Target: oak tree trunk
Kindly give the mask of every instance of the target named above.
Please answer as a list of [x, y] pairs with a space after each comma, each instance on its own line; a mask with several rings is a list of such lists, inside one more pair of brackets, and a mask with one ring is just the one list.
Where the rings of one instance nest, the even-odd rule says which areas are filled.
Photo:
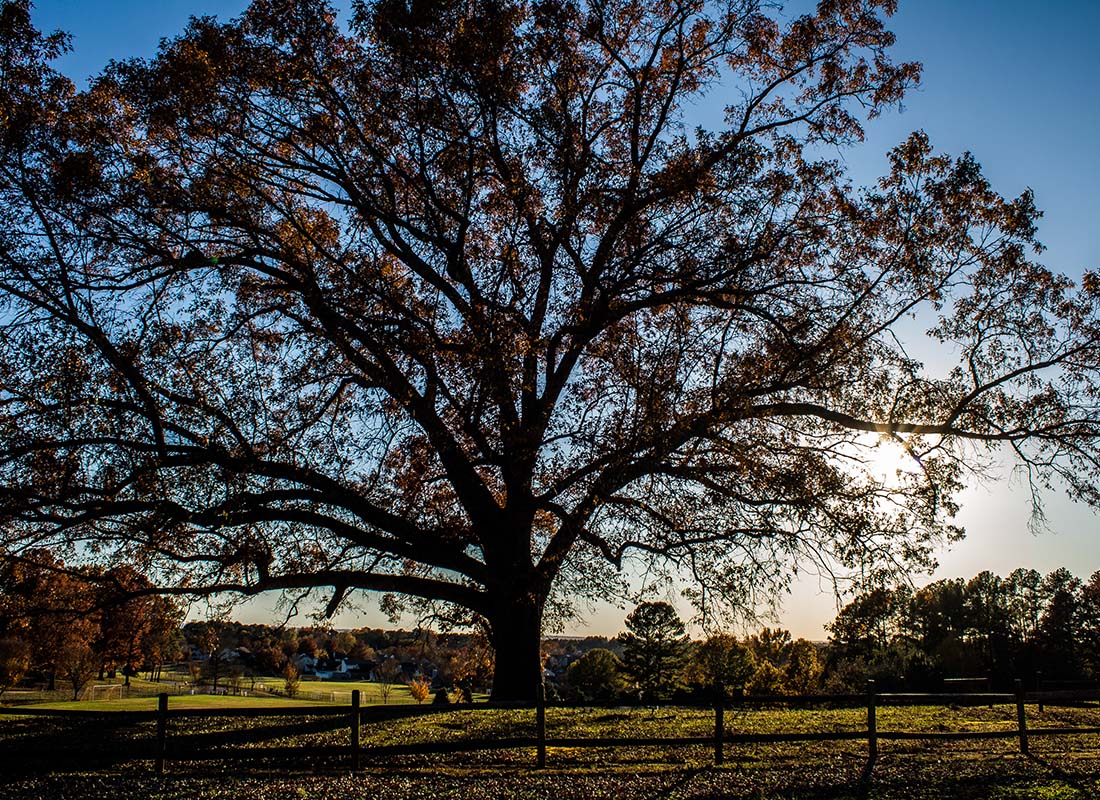
[[492, 701], [534, 703], [538, 686], [542, 684], [543, 674], [541, 655], [541, 625], [545, 597], [537, 595], [528, 588], [500, 594], [489, 617], [491, 643], [495, 652], [495, 666], [491, 697]]

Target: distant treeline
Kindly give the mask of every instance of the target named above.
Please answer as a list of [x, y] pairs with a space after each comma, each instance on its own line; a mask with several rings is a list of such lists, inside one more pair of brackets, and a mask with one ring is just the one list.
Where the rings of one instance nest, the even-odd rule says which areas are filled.
[[[1046, 575], [1020, 568], [1003, 578], [987, 570], [970, 579], [944, 579], [915, 590], [905, 585], [876, 588], [857, 595], [830, 624], [827, 644], [796, 640], [786, 630], [766, 628], [743, 639], [723, 632], [692, 642], [674, 608], [666, 603], [642, 603], [625, 620], [626, 631], [617, 637], [544, 639], [542, 657], [549, 695], [575, 699], [662, 698], [711, 695], [719, 687], [729, 693], [790, 694], [861, 691], [870, 678], [883, 690], [941, 691], [947, 679], [974, 678], [967, 688], [1007, 689], [1019, 677], [1029, 687], [1071, 687], [1100, 679], [1100, 570], [1083, 583], [1063, 567]], [[280, 674], [307, 655], [319, 670], [354, 665], [358, 674], [366, 676], [378, 665], [391, 662], [439, 687], [469, 692], [488, 689], [494, 678], [493, 654], [483, 633], [367, 628], [340, 631], [320, 626], [296, 628], [220, 620], [180, 624], [182, 609], [176, 602], [149, 592], [150, 582], [132, 566], [106, 570], [75, 569], [44, 552], [29, 558], [0, 560], [0, 692], [21, 683], [52, 686], [60, 680], [77, 696], [96, 676], [149, 670], [154, 676], [163, 662], [188, 661], [192, 680], [214, 683]]]
[[[560, 642], [549, 660], [553, 688], [566, 697], [604, 699], [638, 694], [669, 697], [704, 694], [721, 685], [728, 691], [761, 694], [845, 693], [862, 691], [870, 678], [884, 691], [922, 691], [1008, 689], [1020, 678], [1027, 688], [1072, 688], [1100, 680], [1100, 570], [1084, 583], [1063, 567], [1045, 576], [1035, 570], [1020, 568], [1003, 578], [987, 570], [970, 579], [945, 579], [916, 590], [906, 585], [875, 588], [853, 598], [829, 625], [830, 639], [824, 646], [793, 639], [787, 630], [766, 628], [742, 639], [724, 633], [693, 642], [668, 604], [642, 604], [626, 621], [628, 632], [607, 643]], [[660, 623], [639, 624], [638, 611], [660, 607]]]
[[1020, 569], [1003, 578], [986, 570], [970, 579], [943, 579], [917, 590], [902, 586], [874, 589], [858, 596], [843, 608], [829, 628], [831, 633], [826, 668], [827, 685], [855, 687], [872, 677], [885, 689], [939, 689], [945, 678], [986, 678], [992, 688], [1007, 689], [1017, 677], [1031, 689], [1039, 679], [1052, 688], [1100, 679], [1100, 570], [1083, 583], [1063, 567], [1044, 576], [1034, 569]]

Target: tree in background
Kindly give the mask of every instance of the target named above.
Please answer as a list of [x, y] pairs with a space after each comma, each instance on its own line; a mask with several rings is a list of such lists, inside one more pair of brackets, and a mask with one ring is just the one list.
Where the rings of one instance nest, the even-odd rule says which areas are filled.
[[62, 562], [46, 551], [36, 550], [19, 557], [0, 561], [0, 633], [20, 638], [32, 647], [32, 668], [46, 676], [48, 689], [53, 690], [58, 672], [58, 645], [64, 642], [70, 648], [75, 637], [89, 629], [84, 625], [73, 626], [72, 622], [92, 613], [93, 604], [88, 585], [74, 577]]
[[972, 647], [980, 649], [980, 660], [986, 675], [996, 675], [1006, 679], [1014, 678], [1011, 662], [1011, 608], [1008, 594], [1001, 578], [986, 569], [967, 582], [965, 593], [965, 606], [967, 622], [966, 636]]
[[31, 551], [24, 556], [8, 559], [0, 573], [0, 625], [6, 633], [17, 635], [32, 647], [32, 668], [46, 678], [48, 689], [54, 689], [58, 677], [73, 685], [75, 700], [90, 678], [85, 676], [87, 658], [98, 659], [100, 605], [97, 601], [98, 586], [79, 571], [70, 568], [46, 551]]
[[494, 662], [494, 650], [491, 646], [487, 637], [481, 632], [474, 632], [468, 637], [463, 645], [451, 651], [444, 673], [459, 692], [461, 697], [468, 702], [473, 692], [485, 690], [499, 678], [507, 679]]
[[153, 595], [142, 594], [141, 590], [149, 588], [149, 581], [132, 567], [124, 566], [106, 571], [102, 577], [103, 589], [100, 593], [99, 633], [96, 649], [102, 659], [99, 672], [101, 678], [105, 670], [121, 669], [128, 686], [130, 676], [143, 661], [141, 646], [154, 624], [154, 612], [157, 607]]
[[101, 656], [92, 648], [98, 632], [97, 626], [88, 618], [75, 618], [67, 622], [59, 638], [52, 642], [52, 667], [60, 678], [72, 687], [72, 700], [78, 700], [85, 687], [90, 683], [97, 673], [102, 662]]
[[1015, 637], [1022, 641], [1034, 641], [1038, 634], [1040, 620], [1044, 603], [1043, 588], [1043, 577], [1038, 570], [1024, 568], [1017, 568], [1005, 579], [1005, 588], [1009, 596], [1008, 602], [1011, 616], [1010, 623]]
[[1086, 673], [1094, 680], [1100, 680], [1100, 569], [1091, 575], [1081, 588], [1078, 610], [1078, 618], [1080, 629], [1081, 655]]
[[[149, 618], [140, 645], [144, 668], [149, 669], [151, 681], [159, 682], [163, 665], [167, 662], [177, 661], [184, 656], [185, 643], [181, 629], [184, 613], [183, 608], [172, 598], [160, 596], [150, 597]], [[266, 671], [272, 674], [278, 673], [277, 667]]]
[[214, 693], [218, 692], [218, 684], [228, 674], [229, 662], [225, 655], [225, 651], [229, 643], [227, 635], [229, 633], [227, 624], [221, 620], [212, 620], [198, 624], [198, 642], [201, 653], [206, 657], [201, 663], [201, 679], [210, 684]]
[[271, 642], [261, 642], [253, 651], [255, 671], [260, 674], [275, 675], [281, 674], [283, 668], [288, 659], [282, 648]]
[[[963, 579], [944, 579], [932, 583], [914, 592], [906, 609], [895, 609], [902, 615], [899, 634], [913, 642], [914, 646], [934, 659], [948, 674], [960, 676], [969, 674], [971, 670], [967, 663], [964, 642], [968, 623], [967, 618], [966, 598], [967, 584]], [[843, 641], [838, 635], [834, 641]]]
[[[783, 694], [796, 690], [788, 684], [788, 676], [794, 644], [790, 632], [784, 629], [764, 627], [758, 632], [746, 638], [745, 644], [753, 655], [756, 668], [745, 688], [752, 694], [771, 695]], [[807, 662], [796, 665], [797, 670], [811, 667]], [[805, 682], [807, 676], [799, 674], [798, 679]], [[800, 654], [804, 662], [808, 661], [806, 654]]]
[[294, 698], [300, 689], [301, 677], [299, 670], [293, 662], [288, 660], [284, 666], [281, 674], [284, 681], [284, 694], [289, 698]]
[[401, 667], [400, 662], [393, 656], [384, 659], [375, 671], [379, 694], [383, 704], [387, 704], [393, 688], [401, 679]]
[[746, 685], [746, 690], [749, 694], [760, 695], [781, 695], [787, 693], [786, 675], [785, 671], [766, 659], [757, 663], [756, 669]]
[[895, 589], [876, 587], [853, 598], [827, 627], [830, 633], [830, 639], [836, 647], [847, 654], [870, 658], [877, 652], [885, 651], [901, 630], [903, 611], [907, 609], [910, 598], [909, 590], [905, 586]]
[[710, 691], [719, 691], [728, 694], [738, 689], [743, 689], [756, 671], [756, 662], [751, 649], [729, 634], [715, 634], [698, 643], [692, 648], [691, 659], [691, 681], [696, 687]]
[[799, 638], [792, 643], [784, 673], [784, 682], [786, 690], [794, 694], [813, 694], [821, 691], [821, 682], [823, 674], [823, 666], [820, 659], [817, 645], [803, 638]]
[[426, 678], [413, 678], [408, 684], [409, 688], [410, 696], [419, 704], [423, 703], [431, 694], [431, 684]]
[[1080, 640], [1081, 628], [1079, 615], [1081, 582], [1065, 568], [1059, 568], [1046, 576], [1040, 587], [1046, 601], [1044, 609], [1039, 621], [1038, 638], [1041, 656], [1040, 664], [1045, 678], [1070, 679], [1078, 677], [1082, 668]]
[[230, 663], [225, 670], [225, 685], [228, 693], [239, 695], [244, 687], [245, 677], [245, 667], [239, 663]]
[[593, 648], [568, 665], [566, 673], [567, 690], [571, 698], [583, 701], [610, 701], [618, 697], [626, 686], [623, 677], [623, 663], [616, 654], [604, 648]]
[[1085, 585], [1063, 567], [1043, 576], [1034, 570], [1020, 568], [1004, 579], [985, 570], [970, 580], [955, 579], [936, 581], [912, 593], [908, 587], [875, 589], [858, 596], [845, 606], [831, 625], [827, 681], [832, 688], [858, 689], [866, 678], [873, 677], [887, 685], [920, 690], [939, 690], [944, 678], [990, 678], [995, 686], [1007, 689], [1018, 676], [1030, 682], [1039, 670], [1047, 681], [1076, 681], [1093, 674], [1090, 662], [1096, 625], [1100, 578], [1094, 575]]
[[745, 642], [747, 647], [751, 650], [757, 663], [762, 663], [766, 661], [778, 668], [783, 668], [787, 663], [790, 656], [792, 644], [792, 638], [790, 632], [784, 629], [764, 627], [758, 632], [747, 637]]
[[8, 689], [17, 685], [31, 666], [32, 658], [32, 648], [23, 640], [13, 636], [0, 637], [0, 697]]
[[96, 672], [101, 675], [105, 669], [124, 668], [127, 677], [143, 664], [150, 664], [166, 652], [176, 655], [182, 610], [173, 598], [131, 593], [151, 585], [133, 565], [118, 565], [106, 571], [93, 568], [73, 568], [46, 551], [31, 551], [19, 557], [0, 558], [0, 638], [17, 638], [32, 648], [29, 671], [45, 678], [52, 689], [59, 672], [59, 645], [63, 645], [66, 659], [71, 663], [79, 662], [82, 673], [86, 645], [99, 661]]
[[642, 699], [651, 702], [667, 697], [678, 685], [688, 652], [688, 643], [684, 624], [673, 607], [665, 602], [647, 602], [639, 605], [627, 616], [625, 623], [627, 630], [618, 636], [623, 648], [623, 663], [626, 671], [633, 679]]

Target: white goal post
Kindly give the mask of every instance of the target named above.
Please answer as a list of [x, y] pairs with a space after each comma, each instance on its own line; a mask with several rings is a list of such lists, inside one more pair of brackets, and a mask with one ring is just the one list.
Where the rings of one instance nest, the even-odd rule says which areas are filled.
[[110, 685], [92, 685], [90, 693], [90, 700], [105, 700], [122, 699], [122, 693], [123, 685], [112, 684]]

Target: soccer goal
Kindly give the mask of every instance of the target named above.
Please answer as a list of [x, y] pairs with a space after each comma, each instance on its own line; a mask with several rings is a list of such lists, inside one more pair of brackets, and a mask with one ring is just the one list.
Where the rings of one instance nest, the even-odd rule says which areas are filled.
[[109, 700], [122, 699], [122, 692], [123, 686], [115, 684], [111, 685], [95, 685], [91, 687], [90, 699], [93, 701], [100, 700]]

